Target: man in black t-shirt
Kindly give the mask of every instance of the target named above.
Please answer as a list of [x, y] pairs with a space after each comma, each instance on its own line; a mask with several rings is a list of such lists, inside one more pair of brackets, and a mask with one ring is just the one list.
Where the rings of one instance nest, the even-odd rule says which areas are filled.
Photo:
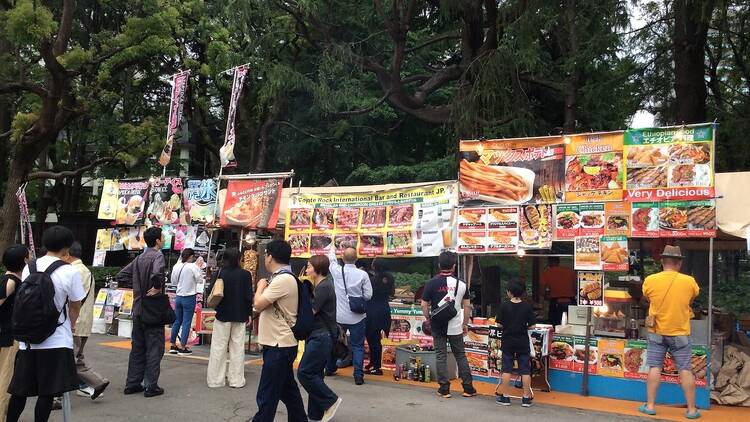
[[[510, 382], [511, 373], [514, 368], [514, 362], [519, 366], [517, 372], [521, 375], [524, 391], [522, 402], [522, 407], [530, 407], [532, 398], [530, 389], [531, 379], [530, 347], [528, 329], [535, 325], [535, 317], [532, 305], [522, 299], [525, 293], [525, 286], [515, 281], [510, 283], [507, 293], [509, 300], [503, 302], [496, 322], [502, 325], [502, 340], [501, 344], [502, 358], [502, 383], [507, 386]], [[510, 398], [504, 395], [497, 398], [497, 403], [506, 406], [510, 406]]]
[[463, 387], [463, 397], [471, 397], [477, 394], [472, 382], [472, 376], [465, 353], [463, 336], [467, 333], [467, 329], [470, 316], [470, 307], [466, 283], [454, 277], [457, 259], [455, 252], [442, 252], [438, 258], [440, 274], [426, 283], [421, 304], [424, 316], [429, 320], [431, 311], [436, 309], [447, 302], [453, 302], [457, 312], [455, 316], [445, 325], [441, 325], [431, 320], [431, 328], [436, 355], [436, 368], [440, 387], [437, 394], [444, 398], [450, 398], [450, 381], [448, 377], [447, 362], [447, 343], [450, 343], [451, 349], [455, 357]]

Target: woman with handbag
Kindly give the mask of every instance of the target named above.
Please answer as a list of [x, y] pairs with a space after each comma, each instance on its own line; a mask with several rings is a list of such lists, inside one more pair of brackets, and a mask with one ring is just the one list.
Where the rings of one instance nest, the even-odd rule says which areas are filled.
[[[223, 256], [223, 265], [212, 284], [209, 299], [209, 306], [214, 305], [216, 313], [213, 329], [207, 375], [207, 383], [209, 388], [217, 388], [225, 386], [228, 380], [229, 387], [240, 388], [245, 387], [244, 365], [244, 344], [246, 327], [252, 311], [253, 296], [252, 277], [250, 273], [240, 267], [240, 251], [236, 248], [227, 248]], [[227, 354], [229, 359], [229, 368], [227, 372]]]

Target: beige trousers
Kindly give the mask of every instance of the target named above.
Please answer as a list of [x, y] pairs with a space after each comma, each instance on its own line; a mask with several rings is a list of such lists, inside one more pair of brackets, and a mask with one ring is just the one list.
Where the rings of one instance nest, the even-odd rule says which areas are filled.
[[8, 405], [10, 396], [7, 392], [14, 370], [16, 353], [18, 349], [18, 343], [14, 342], [13, 346], [0, 348], [0, 421], [5, 421], [6, 419]]
[[216, 388], [225, 386], [227, 380], [230, 387], [241, 388], [245, 385], [244, 367], [245, 323], [231, 322], [223, 322], [216, 319], [213, 326], [207, 377], [207, 383], [209, 388]]

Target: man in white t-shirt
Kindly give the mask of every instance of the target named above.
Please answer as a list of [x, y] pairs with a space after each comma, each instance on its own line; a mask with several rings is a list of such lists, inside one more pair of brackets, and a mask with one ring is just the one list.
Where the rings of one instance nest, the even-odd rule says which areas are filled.
[[460, 377], [462, 381], [464, 397], [474, 397], [477, 393], [473, 385], [471, 371], [465, 354], [463, 337], [467, 332], [468, 324], [470, 317], [470, 305], [466, 283], [457, 279], [455, 275], [457, 257], [455, 253], [446, 251], [440, 254], [438, 260], [440, 271], [439, 275], [429, 281], [425, 287], [421, 304], [424, 316], [429, 320], [431, 311], [436, 309], [451, 300], [456, 308], [456, 315], [445, 325], [441, 325], [434, 321], [430, 323], [436, 355], [436, 368], [439, 386], [438, 395], [444, 398], [450, 398], [450, 382], [447, 369], [447, 346], [449, 342], [457, 363]]
[[[27, 397], [38, 396], [35, 408], [35, 421], [48, 421], [54, 397], [69, 391], [77, 390], [79, 385], [74, 355], [73, 329], [78, 318], [82, 300], [85, 296], [79, 272], [72, 265], [64, 264], [55, 269], [50, 276], [55, 290], [54, 303], [60, 314], [58, 321], [59, 325], [52, 334], [39, 344], [28, 344], [20, 342], [14, 373], [9, 389], [10, 398], [7, 421], [16, 422], [24, 410]], [[29, 276], [31, 267], [35, 265], [37, 272], [43, 272], [50, 266], [66, 257], [74, 240], [73, 232], [63, 226], [53, 226], [45, 231], [42, 238], [43, 245], [47, 251], [46, 255], [32, 262], [24, 270], [21, 278], [25, 281]]]

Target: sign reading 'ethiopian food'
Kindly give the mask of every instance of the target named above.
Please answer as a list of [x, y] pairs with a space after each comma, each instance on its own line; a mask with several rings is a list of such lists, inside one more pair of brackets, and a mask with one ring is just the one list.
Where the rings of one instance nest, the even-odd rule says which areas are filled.
[[529, 203], [553, 203], [562, 198], [564, 183], [564, 149], [562, 136], [553, 137], [472, 141], [460, 141], [461, 156], [459, 166], [460, 199], [462, 203], [517, 205]]
[[[368, 192], [344, 194], [319, 194], [309, 193], [292, 195], [288, 205], [286, 226], [286, 239], [291, 244], [294, 257], [307, 257], [317, 254], [325, 254], [328, 247], [332, 242], [339, 254], [347, 243], [356, 248], [361, 257], [388, 256], [392, 257], [411, 256], [437, 256], [441, 251], [455, 246], [452, 224], [453, 208], [458, 204], [455, 182], [448, 182], [380, 192]], [[482, 217], [471, 219], [471, 224], [477, 224]]]
[[660, 128], [629, 130], [625, 132], [624, 145], [624, 152], [626, 159], [626, 200], [634, 202], [657, 202], [669, 200], [697, 200], [714, 198], [713, 149], [713, 126], [707, 125], [694, 127]]

